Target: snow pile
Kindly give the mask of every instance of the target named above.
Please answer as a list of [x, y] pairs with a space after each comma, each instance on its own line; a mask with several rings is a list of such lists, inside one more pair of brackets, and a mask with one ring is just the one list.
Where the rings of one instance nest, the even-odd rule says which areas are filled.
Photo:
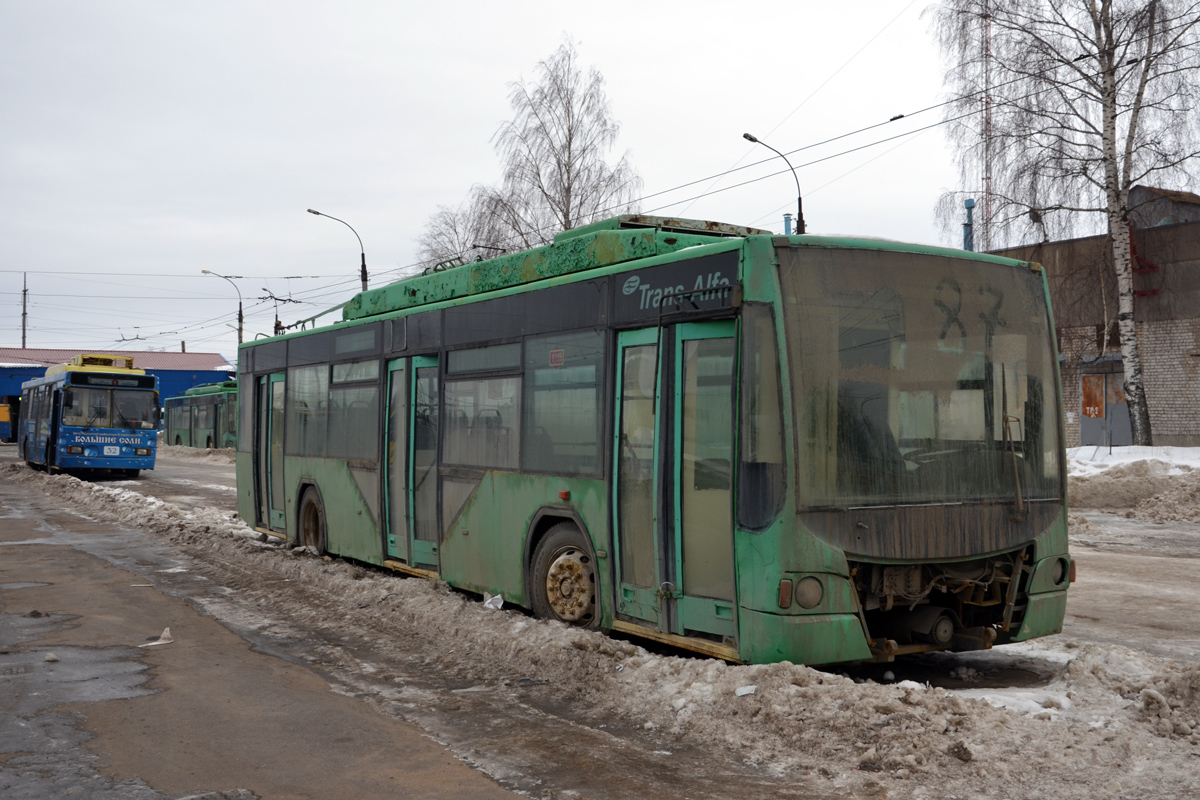
[[234, 514], [208, 507], [186, 512], [173, 504], [126, 489], [86, 482], [65, 474], [49, 475], [31, 470], [23, 464], [0, 465], [0, 478], [17, 483], [37, 485], [46, 493], [67, 502], [66, 510], [82, 515], [146, 529], [177, 540], [194, 542], [207, 539], [213, 534], [223, 534], [248, 538], [258, 538], [259, 534], [253, 531]]
[[199, 461], [208, 463], [233, 464], [236, 460], [236, 451], [232, 449], [212, 449], [160, 444], [157, 451], [159, 457], [165, 456], [172, 459]]
[[1084, 477], [1101, 474], [1112, 468], [1140, 462], [1154, 461], [1168, 465], [1173, 475], [1200, 469], [1200, 448], [1182, 447], [1144, 447], [1130, 446], [1118, 447], [1082, 446], [1066, 449], [1068, 471], [1070, 475]]
[[1151, 521], [1167, 521], [1182, 520], [1200, 522], [1200, 448], [1162, 447], [1127, 447], [1111, 448], [1081, 447], [1068, 450], [1069, 492], [1070, 505], [1074, 508], [1121, 510], [1129, 517]]

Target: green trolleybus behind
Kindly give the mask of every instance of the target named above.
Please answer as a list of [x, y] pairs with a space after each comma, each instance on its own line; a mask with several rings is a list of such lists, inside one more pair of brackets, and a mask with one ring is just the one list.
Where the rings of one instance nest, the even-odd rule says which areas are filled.
[[237, 381], [224, 381], [192, 387], [179, 396], [165, 399], [165, 443], [197, 448], [234, 448], [237, 441]]
[[239, 513], [263, 532], [322, 551], [496, 595], [546, 618], [647, 637], [734, 661], [822, 663], [877, 660], [928, 650], [972, 650], [1059, 632], [1070, 582], [1059, 384], [1046, 280], [1037, 264], [939, 248], [805, 235], [788, 237], [717, 223], [625, 216], [559, 234], [551, 245], [411, 278], [354, 296], [338, 324], [246, 344], [239, 349], [240, 432], [237, 461]]

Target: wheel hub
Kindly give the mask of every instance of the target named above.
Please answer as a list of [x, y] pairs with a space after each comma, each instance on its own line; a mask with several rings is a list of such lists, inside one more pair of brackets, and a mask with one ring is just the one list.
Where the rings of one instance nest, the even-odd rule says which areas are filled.
[[595, 604], [590, 570], [583, 560], [584, 554], [576, 548], [571, 548], [557, 555], [551, 563], [547, 572], [546, 585], [547, 597], [550, 607], [557, 617], [568, 622], [577, 622], [594, 614]]

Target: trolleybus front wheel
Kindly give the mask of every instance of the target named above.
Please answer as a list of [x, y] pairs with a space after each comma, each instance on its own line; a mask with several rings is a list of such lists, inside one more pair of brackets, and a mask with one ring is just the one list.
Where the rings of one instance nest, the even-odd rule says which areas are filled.
[[316, 489], [310, 488], [304, 493], [301, 503], [299, 513], [299, 537], [302, 545], [314, 548], [318, 554], [324, 554], [326, 547], [326, 529], [325, 514], [322, 502]]
[[538, 617], [560, 620], [579, 627], [595, 627], [598, 623], [596, 596], [596, 575], [594, 559], [583, 535], [575, 525], [569, 522], [562, 522], [551, 528], [536, 548], [531, 568], [532, 609]]

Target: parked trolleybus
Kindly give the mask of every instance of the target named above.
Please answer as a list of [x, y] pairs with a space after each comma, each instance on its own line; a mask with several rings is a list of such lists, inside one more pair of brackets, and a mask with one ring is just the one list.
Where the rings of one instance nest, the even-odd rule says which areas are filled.
[[265, 533], [322, 551], [448, 582], [571, 624], [625, 632], [736, 661], [822, 663], [877, 660], [928, 650], [972, 650], [1060, 631], [1072, 568], [1068, 555], [1061, 401], [1046, 279], [1039, 265], [968, 252], [871, 240], [804, 235], [787, 237], [716, 223], [624, 216], [560, 234], [547, 246], [408, 279], [354, 296], [336, 325], [244, 344], [239, 351], [241, 415], [237, 462], [239, 513]]
[[200, 385], [187, 390], [182, 396], [168, 398], [165, 402], [165, 442], [175, 445], [210, 448], [234, 448], [237, 441], [237, 381], [225, 381], [216, 383]]
[[18, 446], [20, 455], [28, 464], [55, 471], [111, 470], [136, 478], [141, 469], [154, 469], [159, 417], [157, 378], [133, 367], [133, 357], [102, 354], [81, 354], [65, 364], [48, 367], [45, 377], [22, 383]]

